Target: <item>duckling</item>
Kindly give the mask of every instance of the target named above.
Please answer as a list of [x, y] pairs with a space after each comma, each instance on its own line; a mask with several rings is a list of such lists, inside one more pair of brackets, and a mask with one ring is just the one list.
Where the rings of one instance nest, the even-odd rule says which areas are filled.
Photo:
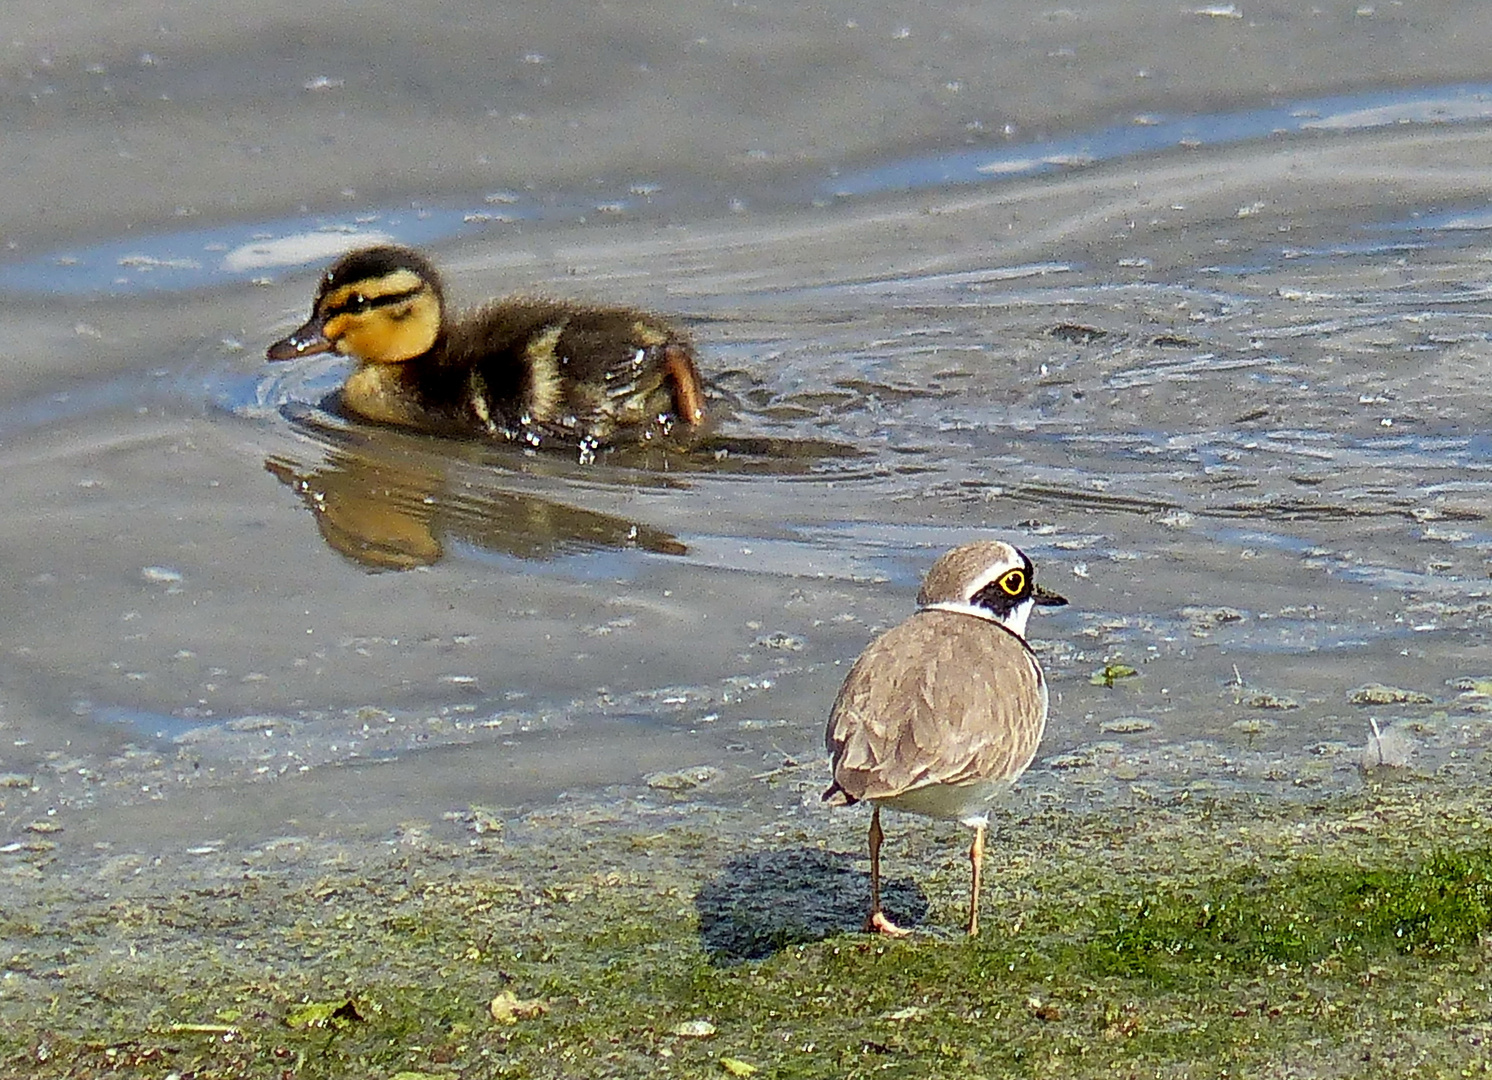
[[323, 275], [308, 322], [267, 349], [268, 360], [277, 361], [334, 351], [353, 359], [357, 365], [340, 390], [339, 405], [347, 412], [372, 421], [444, 435], [493, 437], [538, 444], [546, 436], [598, 444], [630, 431], [644, 437], [668, 431], [676, 423], [695, 429], [704, 419], [704, 392], [688, 337], [656, 315], [620, 307], [592, 307], [559, 300], [516, 297], [496, 301], [453, 319], [447, 311], [441, 277], [426, 257], [403, 246], [375, 246], [343, 256]]

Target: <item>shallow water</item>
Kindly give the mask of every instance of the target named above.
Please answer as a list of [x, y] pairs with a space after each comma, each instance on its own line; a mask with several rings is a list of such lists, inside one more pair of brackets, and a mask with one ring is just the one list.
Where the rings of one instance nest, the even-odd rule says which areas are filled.
[[[788, 814], [817, 798], [823, 720], [845, 668], [872, 635], [910, 611], [919, 575], [943, 548], [990, 531], [1016, 539], [1072, 605], [1032, 623], [1054, 691], [1054, 718], [1026, 795], [1123, 804], [1238, 785], [1283, 794], [1352, 785], [1370, 719], [1412, 728], [1422, 768], [1483, 753], [1491, 670], [1487, 443], [1477, 428], [1492, 389], [1485, 245], [1492, 103], [1472, 18], [1451, 4], [1304, 19], [1290, 8], [1169, 14], [1116, 3], [985, 27], [972, 12], [934, 7], [909, 27], [854, 13], [732, 8], [687, 26], [661, 5], [627, 35], [514, 25], [512, 56], [489, 92], [468, 90], [480, 59], [440, 17], [372, 7], [364, 44], [289, 11], [261, 15], [236, 45], [193, 16], [132, 10], [107, 47], [75, 27], [11, 33], [4, 162], [27, 150], [36, 166], [0, 205], [0, 315], [10, 362], [0, 376], [0, 448], [9, 572], [0, 599], [0, 819], [13, 837], [46, 816], [60, 849], [248, 844], [286, 831], [364, 837], [480, 803], [512, 815], [571, 799], [716, 799]], [[520, 289], [643, 304], [680, 315], [700, 340], [719, 418], [708, 448], [605, 453], [595, 462], [346, 426], [316, 407], [341, 370], [335, 360], [270, 367], [262, 348], [305, 315], [316, 270], [332, 251], [373, 235], [432, 246], [461, 300]], [[756, 64], [799, 86], [773, 128], [738, 103], [766, 83]], [[1369, 682], [1416, 691], [1425, 703], [1355, 704], [1351, 693]], [[165, 134], [185, 109], [203, 142], [189, 163]], [[75, 148], [116, 146], [117, 176]], [[418, 34], [409, 56], [372, 43], [381, 35]], [[1108, 686], [1094, 676], [1116, 663], [1140, 672]], [[439, 43], [455, 51], [436, 69], [420, 58]], [[487, 146], [500, 120], [512, 163]], [[436, 166], [395, 168], [423, 148]]]

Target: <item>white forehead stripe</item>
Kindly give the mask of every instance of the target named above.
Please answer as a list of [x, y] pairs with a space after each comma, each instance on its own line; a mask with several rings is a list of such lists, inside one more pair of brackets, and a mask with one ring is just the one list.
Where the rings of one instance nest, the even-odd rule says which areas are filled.
[[965, 592], [966, 598], [971, 599], [985, 588], [1013, 569], [1024, 569], [1024, 563], [1017, 558], [1010, 561], [993, 564], [978, 576], [971, 579]]

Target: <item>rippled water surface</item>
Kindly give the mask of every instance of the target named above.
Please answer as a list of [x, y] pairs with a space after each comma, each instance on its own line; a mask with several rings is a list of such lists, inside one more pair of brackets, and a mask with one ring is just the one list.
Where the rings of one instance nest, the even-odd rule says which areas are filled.
[[[1463, 14], [1341, 15], [1326, 29], [1282, 9], [1252, 21], [1212, 9], [1167, 17], [1116, 4], [1029, 19], [1015, 38], [935, 7], [909, 27], [864, 14], [722, 13], [670, 47], [662, 8], [632, 34], [569, 39], [517, 23], [501, 79], [461, 92], [478, 60], [457, 49], [438, 70], [412, 52], [383, 77], [362, 66], [369, 41], [309, 52], [316, 20], [286, 15], [233, 48], [189, 21], [165, 30], [135, 11], [116, 45], [16, 32], [3, 83], [10, 133], [77, 201], [59, 206], [33, 176], [0, 212], [0, 320], [5, 326], [0, 432], [8, 571], [0, 601], [0, 820], [14, 837], [43, 814], [65, 823], [61, 844], [226, 844], [292, 831], [370, 834], [479, 803], [516, 814], [564, 799], [779, 800], [813, 803], [822, 784], [821, 727], [844, 670], [874, 633], [909, 613], [920, 574], [948, 546], [990, 532], [1015, 539], [1072, 605], [1038, 615], [1031, 630], [1053, 686], [1055, 714], [1027, 796], [1130, 803], [1240, 785], [1283, 794], [1352, 786], [1371, 721], [1412, 731], [1421, 768], [1481, 759], [1492, 676], [1487, 409], [1492, 390], [1487, 251], [1492, 79], [1483, 59], [1446, 44], [1432, 80], [1406, 43], [1464, 40]], [[305, 315], [317, 270], [334, 252], [374, 237], [429, 246], [462, 301], [520, 289], [642, 304], [680, 316], [700, 342], [717, 419], [703, 446], [617, 450], [594, 461], [348, 425], [318, 407], [344, 370], [334, 358], [271, 368], [262, 349]], [[803, 86], [774, 132], [743, 107], [753, 62]], [[1281, 83], [1229, 67], [1240, 52], [1286, 41], [1313, 77]], [[162, 136], [183, 110], [210, 135], [194, 168]], [[410, 142], [450, 165], [390, 176], [378, 148]], [[117, 199], [99, 197], [101, 138], [119, 155]], [[886, 112], [916, 101], [877, 133], [846, 84]], [[737, 64], [710, 83], [695, 52], [714, 48]], [[1147, 70], [1123, 44], [1170, 34]], [[1001, 63], [1026, 77], [1022, 97], [1001, 98]], [[1392, 52], [1377, 81], [1352, 59]], [[63, 170], [69, 138], [87, 178]], [[708, 122], [679, 130], [690, 99]], [[611, 114], [589, 91], [619, 87]], [[416, 17], [382, 11], [386, 31]]]

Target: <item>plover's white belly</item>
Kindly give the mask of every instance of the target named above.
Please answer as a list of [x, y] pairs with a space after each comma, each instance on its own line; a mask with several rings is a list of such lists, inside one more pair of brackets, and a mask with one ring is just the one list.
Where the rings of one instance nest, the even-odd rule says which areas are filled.
[[956, 784], [930, 784], [914, 788], [896, 795], [870, 800], [884, 807], [929, 817], [959, 821], [972, 827], [985, 822], [989, 805], [1012, 787], [1013, 779], [989, 779]]

